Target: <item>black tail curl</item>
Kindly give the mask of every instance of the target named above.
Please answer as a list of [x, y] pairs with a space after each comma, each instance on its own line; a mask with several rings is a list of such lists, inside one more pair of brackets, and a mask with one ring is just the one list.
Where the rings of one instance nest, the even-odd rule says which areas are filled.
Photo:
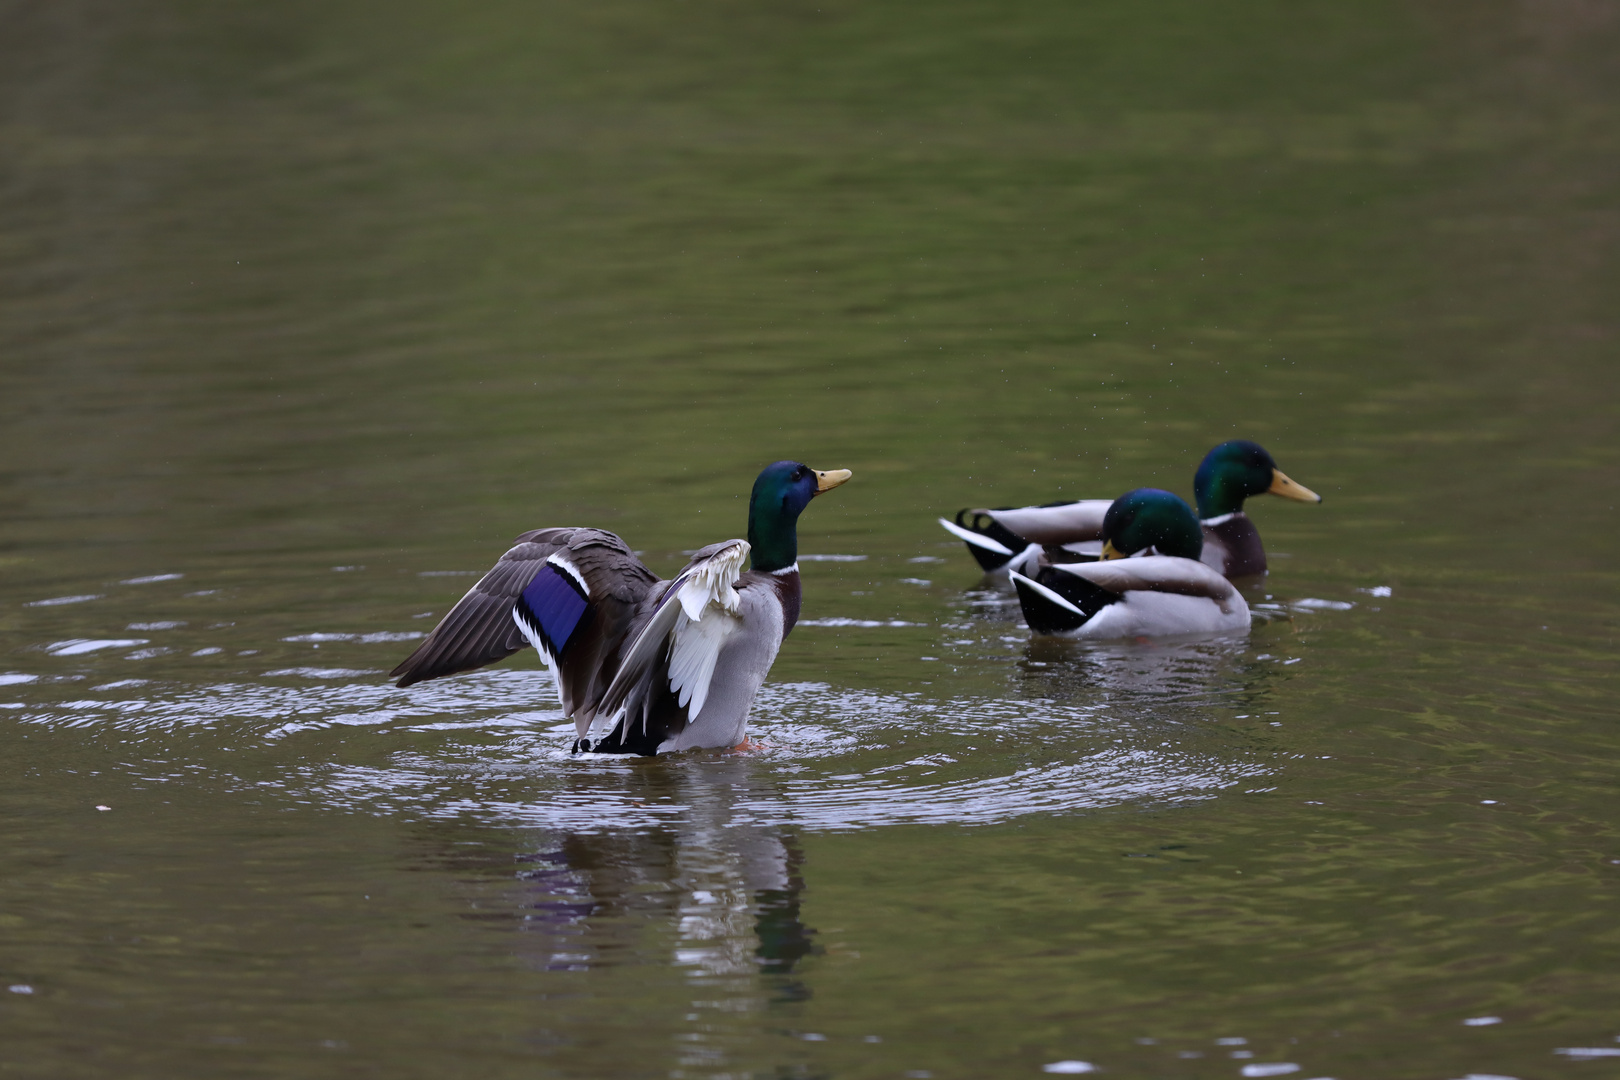
[[1008, 529], [984, 511], [963, 508], [955, 516], [955, 522], [958, 526], [994, 541], [1007, 548], [1010, 554], [1003, 554], [971, 544], [967, 545], [968, 549], [983, 570], [988, 574], [1002, 569], [1017, 555], [1027, 548], [1029, 541]]

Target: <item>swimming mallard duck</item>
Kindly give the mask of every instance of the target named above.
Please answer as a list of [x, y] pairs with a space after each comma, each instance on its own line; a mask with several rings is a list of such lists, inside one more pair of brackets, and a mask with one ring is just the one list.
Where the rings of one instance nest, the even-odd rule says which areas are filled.
[[749, 707], [800, 612], [801, 588], [797, 562], [796, 520], [814, 497], [848, 481], [849, 470], [816, 471], [794, 461], [778, 461], [759, 473], [750, 497], [747, 540], [729, 539], [700, 549], [672, 581], [661, 581], [615, 533], [592, 528], [551, 528], [526, 532], [447, 614], [409, 658], [392, 671], [400, 686], [478, 668], [533, 644], [555, 677], [562, 706], [577, 728], [575, 751], [648, 755], [691, 748], [736, 746], [744, 741]]
[[[1322, 497], [1290, 479], [1278, 469], [1269, 452], [1250, 440], [1229, 440], [1209, 450], [1195, 473], [1194, 488], [1204, 539], [1202, 561], [1230, 579], [1265, 573], [1268, 564], [1259, 534], [1243, 510], [1246, 497], [1269, 493], [1296, 501], [1319, 503]], [[1098, 559], [1103, 520], [1110, 504], [1108, 500], [1084, 500], [1018, 508], [960, 510], [954, 522], [941, 518], [940, 525], [966, 542], [970, 552], [988, 575], [997, 576], [1011, 568], [1030, 574], [1039, 561], [1063, 563]]]
[[1037, 634], [1100, 639], [1238, 631], [1251, 625], [1248, 604], [1230, 581], [1200, 560], [1204, 533], [1191, 508], [1172, 492], [1141, 487], [1114, 499], [1103, 519], [1101, 557], [1099, 561], [1041, 565], [1034, 578], [1010, 570], [1027, 625]]

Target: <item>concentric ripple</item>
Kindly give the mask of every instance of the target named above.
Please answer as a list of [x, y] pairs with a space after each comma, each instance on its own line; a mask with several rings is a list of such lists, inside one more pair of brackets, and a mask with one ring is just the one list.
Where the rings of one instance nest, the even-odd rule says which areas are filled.
[[1083, 664], [1062, 681], [1030, 684], [1022, 697], [941, 698], [918, 693], [857, 690], [807, 682], [767, 685], [756, 704], [751, 730], [763, 746], [745, 753], [691, 752], [655, 760], [569, 754], [573, 728], [557, 708], [554, 684], [544, 669], [506, 669], [472, 674], [401, 690], [385, 684], [369, 669], [304, 667], [274, 669], [250, 680], [181, 687], [131, 680], [96, 688], [118, 695], [23, 703], [16, 720], [59, 730], [92, 729], [118, 737], [130, 768], [154, 780], [175, 780], [189, 756], [217, 763], [219, 747], [250, 751], [234, 781], [259, 791], [280, 790], [291, 800], [353, 811], [590, 831], [662, 828], [696, 816], [718, 827], [794, 827], [810, 830], [845, 830], [906, 823], [990, 824], [1029, 815], [1083, 811], [1125, 804], [1161, 804], [1205, 798], [1267, 772], [1266, 757], [1209, 718], [1219, 691], [1198, 675], [1213, 676], [1221, 655], [1184, 649], [1133, 658], [1121, 684], [1105, 676], [1121, 659], [1099, 654], [1089, 677]]

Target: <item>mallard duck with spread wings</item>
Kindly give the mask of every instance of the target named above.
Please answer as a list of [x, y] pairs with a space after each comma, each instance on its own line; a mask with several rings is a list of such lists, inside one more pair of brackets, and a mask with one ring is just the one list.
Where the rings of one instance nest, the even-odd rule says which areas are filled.
[[1244, 597], [1228, 579], [1198, 559], [1204, 542], [1200, 523], [1189, 506], [1173, 493], [1142, 487], [1112, 500], [1103, 520], [1101, 559], [1089, 562], [1041, 565], [1032, 577], [1010, 570], [1027, 625], [1037, 634], [1098, 639], [1216, 633], [1248, 629], [1252, 617]]
[[[1194, 490], [1204, 539], [1201, 560], [1227, 578], [1240, 578], [1264, 573], [1268, 565], [1259, 533], [1244, 511], [1246, 497], [1270, 493], [1293, 501], [1321, 503], [1322, 497], [1294, 481], [1278, 469], [1270, 453], [1253, 441], [1232, 439], [1209, 450], [1195, 473]], [[1011, 569], [1034, 574], [1037, 564], [1094, 561], [1100, 557], [1103, 521], [1111, 500], [1082, 500], [1016, 508], [960, 510], [953, 521], [941, 518], [939, 524], [966, 543], [971, 554], [988, 575], [999, 576]]]
[[591, 528], [547, 528], [524, 533], [392, 674], [401, 686], [479, 668], [532, 645], [553, 673], [564, 712], [576, 722], [576, 751], [649, 755], [682, 749], [732, 747], [745, 741], [747, 713], [800, 609], [801, 588], [797, 562], [797, 519], [813, 498], [849, 480], [849, 470], [817, 471], [795, 461], [778, 461], [760, 472], [750, 497], [747, 540], [725, 540], [700, 549], [671, 581], [659, 580], [615, 533]]

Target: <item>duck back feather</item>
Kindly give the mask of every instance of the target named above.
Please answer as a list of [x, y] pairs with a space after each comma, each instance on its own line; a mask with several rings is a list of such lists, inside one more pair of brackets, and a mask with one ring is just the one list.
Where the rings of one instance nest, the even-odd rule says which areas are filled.
[[1014, 572], [1012, 576], [1029, 628], [1040, 634], [1100, 639], [1124, 637], [1214, 633], [1247, 629], [1251, 616], [1243, 596], [1218, 572], [1193, 559], [1157, 555], [1134, 558], [1043, 567], [1039, 581]]

